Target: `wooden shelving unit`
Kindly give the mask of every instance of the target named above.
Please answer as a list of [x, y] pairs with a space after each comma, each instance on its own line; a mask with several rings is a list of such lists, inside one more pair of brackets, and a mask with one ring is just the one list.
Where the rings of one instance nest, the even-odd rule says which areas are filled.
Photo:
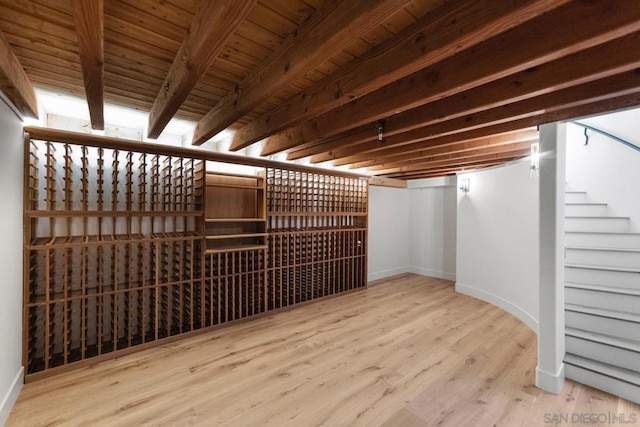
[[268, 245], [268, 309], [275, 309], [366, 286], [367, 193], [367, 181], [356, 178], [277, 168], [267, 168]]
[[266, 218], [266, 193], [264, 177], [256, 176], [243, 176], [209, 172], [206, 176], [205, 235], [207, 253], [226, 252], [236, 249], [252, 250], [261, 249], [266, 249], [266, 232], [265, 228]]
[[[266, 162], [258, 175], [237, 175], [208, 170], [208, 160], [236, 162], [236, 158], [184, 149], [131, 143], [90, 136], [39, 130], [25, 140], [25, 210], [24, 361], [28, 381], [179, 337], [288, 306], [366, 286], [367, 182], [353, 176], [315, 173], [301, 167]], [[56, 138], [38, 137], [38, 133]]]
[[240, 319], [266, 312], [264, 285], [265, 286], [266, 235], [265, 180], [260, 176], [247, 176], [207, 172], [206, 177], [206, 188], [204, 224], [206, 245], [205, 250], [205, 266], [206, 270], [205, 297], [209, 303], [205, 308], [206, 327]]

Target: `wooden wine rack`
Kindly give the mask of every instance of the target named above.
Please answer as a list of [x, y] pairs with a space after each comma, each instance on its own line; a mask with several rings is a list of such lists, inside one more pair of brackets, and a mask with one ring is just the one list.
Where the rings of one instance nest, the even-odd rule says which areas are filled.
[[356, 177], [347, 177], [278, 168], [267, 168], [268, 242], [268, 309], [276, 309], [366, 286], [367, 190], [367, 181]]
[[32, 139], [28, 144], [28, 170], [26, 257], [28, 272], [25, 293], [25, 326], [27, 345], [25, 364], [28, 375], [193, 330], [199, 323], [197, 307], [202, 276], [201, 255], [202, 238], [196, 231], [196, 223], [202, 215], [202, 199], [196, 196], [196, 172], [203, 161], [176, 156], [163, 156], [148, 153]]
[[117, 141], [112, 139], [32, 128], [25, 140], [25, 224], [24, 363], [27, 381], [70, 369], [285, 307], [366, 286], [367, 182], [353, 175], [312, 172], [310, 168], [246, 159], [247, 164], [264, 168], [260, 175], [244, 176], [208, 170], [208, 160], [238, 163], [237, 157], [208, 152]]

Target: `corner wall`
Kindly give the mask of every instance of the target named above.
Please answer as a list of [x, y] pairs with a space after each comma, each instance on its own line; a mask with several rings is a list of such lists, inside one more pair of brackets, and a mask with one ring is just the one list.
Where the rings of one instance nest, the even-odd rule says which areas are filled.
[[530, 178], [529, 161], [523, 161], [496, 168], [460, 175], [458, 179], [466, 178], [470, 179], [470, 190], [467, 194], [457, 189], [457, 246], [456, 291], [478, 298], [497, 306], [519, 318], [537, 333], [538, 310], [539, 246], [539, 207], [538, 178]]
[[448, 177], [444, 179], [432, 179], [409, 181], [410, 194], [409, 207], [410, 212], [409, 225], [410, 238], [409, 243], [409, 255], [410, 271], [417, 274], [449, 280], [456, 280], [456, 210], [457, 198], [455, 177]]
[[409, 272], [409, 208], [409, 190], [403, 189], [374, 186], [369, 186], [369, 203], [368, 210], [369, 222], [368, 227], [369, 231], [368, 242], [368, 280], [372, 281], [391, 276]]
[[456, 203], [455, 176], [446, 178], [430, 179], [409, 181], [407, 188], [395, 188], [370, 186], [369, 201], [369, 250], [368, 277], [370, 281], [408, 272], [455, 281], [456, 257]]
[[21, 360], [22, 346], [22, 312], [23, 246], [23, 137], [21, 121], [0, 97], [0, 180], [1, 184], [0, 189], [0, 234], [4, 243], [0, 246], [0, 420], [0, 426], [4, 425], [23, 383]]

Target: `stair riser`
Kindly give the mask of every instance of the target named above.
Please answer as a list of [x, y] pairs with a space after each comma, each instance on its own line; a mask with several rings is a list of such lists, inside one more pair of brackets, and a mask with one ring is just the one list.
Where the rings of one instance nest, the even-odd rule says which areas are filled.
[[565, 374], [566, 378], [570, 379], [589, 386], [599, 389], [624, 398], [633, 402], [640, 403], [640, 387], [621, 381], [578, 367], [569, 364], [565, 364]]
[[625, 232], [630, 230], [630, 223], [628, 219], [624, 218], [609, 218], [606, 217], [602, 218], [565, 218], [565, 231], [586, 231], [609, 232]]
[[590, 307], [632, 313], [640, 315], [640, 296], [619, 294], [582, 289], [572, 288], [567, 287], [565, 290], [565, 303]]
[[590, 202], [587, 198], [586, 193], [565, 193], [565, 203], [581, 203]]
[[[565, 377], [640, 403], [640, 353], [634, 346], [632, 350], [626, 349], [624, 343], [617, 343], [620, 347], [578, 336], [583, 332], [570, 330], [576, 329], [615, 338], [640, 342], [640, 323], [637, 318], [624, 320], [566, 309], [565, 314], [565, 323], [569, 333], [565, 338], [567, 356], [565, 368]], [[631, 231], [631, 220], [624, 218], [607, 217], [611, 214], [606, 205], [583, 204], [579, 205], [565, 205], [565, 229], [565, 247], [565, 263], [616, 268], [640, 268], [640, 253], [629, 251], [605, 251], [597, 248], [640, 249], [640, 236], [631, 234], [594, 234], [598, 233], [626, 233]], [[586, 289], [567, 286], [565, 290], [565, 302], [570, 305], [587, 307], [615, 312], [635, 314], [640, 317], [640, 296]], [[570, 282], [640, 290], [640, 274], [622, 271], [565, 267], [565, 281]], [[590, 201], [585, 193], [565, 193], [565, 203], [586, 203]], [[631, 374], [609, 368], [606, 364], [635, 372]], [[570, 246], [594, 248], [590, 249], [571, 249]], [[618, 374], [627, 381], [615, 378]], [[588, 359], [582, 361], [573, 355]], [[583, 231], [591, 233], [570, 233]]]
[[637, 371], [640, 367], [640, 353], [629, 350], [616, 347], [567, 335], [566, 338], [566, 352], [583, 357], [627, 369]]
[[565, 253], [566, 254], [565, 259], [566, 263], [581, 264], [599, 266], [626, 267], [635, 267], [640, 268], [640, 252], [607, 251], [597, 250], [585, 250], [568, 248]]
[[574, 328], [611, 336], [615, 338], [619, 338], [631, 340], [640, 341], [640, 324], [623, 320], [615, 319], [567, 310], [565, 310], [565, 319], [566, 327]]
[[566, 267], [565, 270], [565, 281], [568, 282], [589, 284], [607, 286], [627, 288], [628, 289], [640, 290], [640, 274], [620, 271], [598, 270]]
[[569, 246], [618, 248], [629, 249], [640, 249], [640, 235], [628, 234], [593, 234], [567, 233], [565, 236], [565, 244]]
[[565, 215], [570, 216], [605, 216], [609, 213], [606, 205], [565, 205]]

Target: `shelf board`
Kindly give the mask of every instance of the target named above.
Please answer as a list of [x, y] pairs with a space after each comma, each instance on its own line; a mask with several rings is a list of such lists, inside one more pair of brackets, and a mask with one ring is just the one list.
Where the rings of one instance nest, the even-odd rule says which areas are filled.
[[106, 235], [76, 236], [41, 237], [34, 239], [25, 247], [30, 250], [39, 249], [52, 249], [66, 247], [101, 244], [129, 243], [146, 242], [152, 243], [157, 240], [193, 239], [202, 238], [196, 232], [172, 232], [171, 233], [135, 234]]
[[312, 212], [306, 211], [302, 212], [293, 212], [276, 211], [272, 212], [268, 212], [268, 216], [365, 216], [368, 214], [365, 212]]
[[200, 216], [204, 214], [204, 211], [200, 210], [186, 211], [134, 211], [92, 210], [27, 210], [26, 214], [31, 217], [162, 217], [195, 216]]
[[227, 223], [232, 222], [230, 223], [239, 222], [266, 222], [266, 218], [206, 218], [205, 221], [207, 223]]
[[241, 251], [258, 250], [262, 249], [266, 250], [268, 245], [231, 245], [229, 246], [224, 246], [217, 248], [207, 249], [203, 252], [206, 254], [211, 254], [229, 252]]
[[298, 234], [320, 233], [325, 232], [335, 232], [358, 231], [367, 231], [367, 228], [359, 227], [330, 227], [326, 228], [319, 228], [297, 229], [290, 229], [286, 230], [278, 229], [266, 231], [268, 235], [275, 235]]
[[266, 237], [267, 233], [241, 233], [237, 234], [227, 234], [213, 235], [209, 235], [204, 237], [208, 240], [212, 240], [233, 239], [238, 238], [261, 237]]
[[248, 178], [260, 180], [264, 180], [264, 176], [258, 175], [246, 174], [231, 172], [206, 171], [206, 175], [217, 176], [223, 176], [235, 178], [235, 177]]
[[243, 185], [237, 184], [215, 183], [207, 183], [206, 186], [209, 187], [231, 188], [241, 189], [258, 190], [264, 190], [264, 187], [260, 186]]

